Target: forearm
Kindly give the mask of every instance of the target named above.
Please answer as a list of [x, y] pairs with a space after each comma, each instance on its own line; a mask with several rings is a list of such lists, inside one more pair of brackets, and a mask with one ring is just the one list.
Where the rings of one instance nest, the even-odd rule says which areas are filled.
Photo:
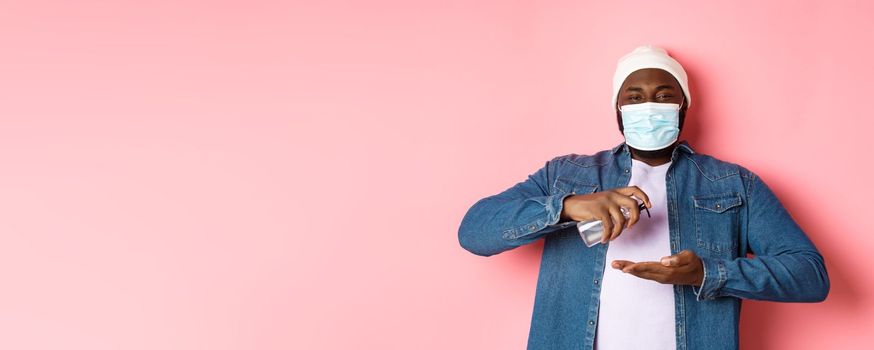
[[694, 289], [699, 300], [708, 300], [726, 296], [749, 299], [788, 302], [819, 302], [825, 300], [830, 288], [829, 280], [823, 259], [820, 253], [814, 250], [806, 250], [771, 256], [757, 256], [749, 258], [740, 258], [728, 259], [708, 257], [701, 258], [705, 269], [705, 277], [702, 286]]
[[487, 197], [478, 201], [468, 210], [461, 223], [458, 234], [460, 244], [467, 250], [477, 255], [488, 256], [531, 243], [546, 234], [576, 224], [572, 221], [559, 222], [563, 205], [563, 199], [572, 194], [555, 194], [557, 195], [540, 196], [518, 199], [505, 198], [499, 195]]

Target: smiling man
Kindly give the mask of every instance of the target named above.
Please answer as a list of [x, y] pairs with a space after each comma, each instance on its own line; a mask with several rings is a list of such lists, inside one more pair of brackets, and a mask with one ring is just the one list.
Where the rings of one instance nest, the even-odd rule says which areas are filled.
[[[829, 293], [829, 281], [822, 255], [761, 178], [742, 166], [695, 151], [687, 141], [678, 141], [691, 97], [684, 68], [661, 48], [643, 45], [619, 59], [613, 82], [613, 104], [624, 143], [590, 155], [570, 154], [554, 157], [523, 181], [499, 193], [478, 200], [469, 208], [458, 229], [460, 246], [476, 255], [489, 256], [545, 238], [527, 349], [737, 349], [741, 301], [747, 299], [787, 302], [821, 302]], [[601, 220], [600, 244], [585, 244], [585, 223]], [[649, 215], [641, 215], [641, 203]]]

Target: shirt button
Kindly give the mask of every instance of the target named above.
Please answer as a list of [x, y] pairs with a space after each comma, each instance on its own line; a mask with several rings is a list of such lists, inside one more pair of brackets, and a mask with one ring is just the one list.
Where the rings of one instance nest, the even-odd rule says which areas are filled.
[[599, 283], [598, 279], [595, 279], [594, 282], [594, 284], [598, 284]]
[[627, 168], [625, 168], [624, 171], [625, 173], [629, 173], [630, 170]]
[[590, 324], [588, 325], [593, 325], [596, 323], [592, 320], [591, 319], [588, 323]]

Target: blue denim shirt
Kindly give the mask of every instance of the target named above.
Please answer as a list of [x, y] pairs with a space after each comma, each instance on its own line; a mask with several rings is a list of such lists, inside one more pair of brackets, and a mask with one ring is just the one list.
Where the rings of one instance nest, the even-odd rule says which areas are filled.
[[[821, 302], [827, 297], [830, 286], [823, 258], [811, 241], [790, 215], [769, 187], [755, 174], [742, 166], [695, 152], [687, 141], [681, 141], [673, 152], [666, 177], [670, 243], [672, 255], [689, 248], [702, 259], [705, 272], [702, 286], [674, 285], [677, 349], [737, 349], [741, 299], [767, 300], [785, 302]], [[574, 221], [559, 222], [564, 198], [574, 194], [584, 194], [627, 186], [630, 180], [631, 156], [625, 143], [590, 155], [569, 154], [555, 157], [523, 181], [499, 193], [480, 199], [471, 206], [460, 223], [458, 238], [462, 248], [476, 255], [489, 256], [545, 238], [528, 341], [528, 349], [592, 349], [598, 320], [600, 284], [606, 264], [605, 257], [609, 243], [586, 247], [579, 234]]]

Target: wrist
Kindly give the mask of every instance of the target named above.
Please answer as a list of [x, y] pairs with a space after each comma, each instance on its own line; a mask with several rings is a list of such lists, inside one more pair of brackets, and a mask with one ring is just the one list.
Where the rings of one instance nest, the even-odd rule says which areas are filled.
[[575, 195], [573, 195], [565, 197], [562, 201], [562, 209], [559, 216], [560, 217], [560, 221], [564, 222], [565, 221], [570, 221], [573, 219], [569, 216], [568, 211], [568, 201]]

